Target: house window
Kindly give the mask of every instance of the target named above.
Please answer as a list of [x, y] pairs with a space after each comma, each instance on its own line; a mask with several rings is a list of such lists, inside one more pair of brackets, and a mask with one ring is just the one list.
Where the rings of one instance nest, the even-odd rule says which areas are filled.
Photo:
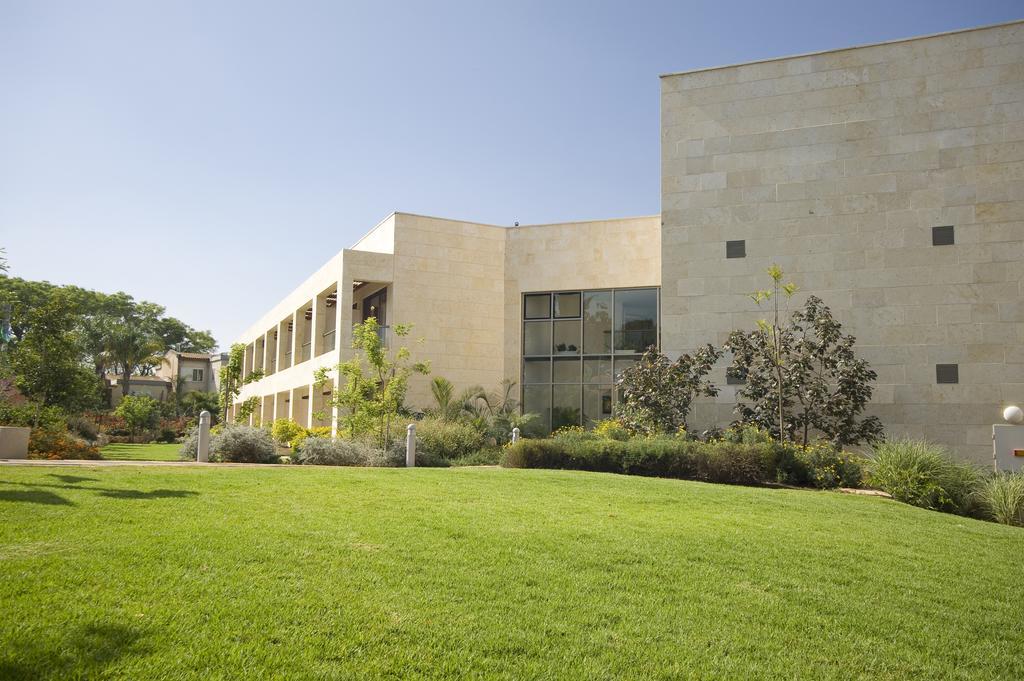
[[955, 237], [954, 226], [949, 225], [947, 226], [937, 226], [932, 228], [932, 238], [933, 246], [955, 245]]
[[204, 373], [203, 369], [193, 369], [192, 374], [192, 382], [202, 382], [204, 379]]
[[527, 413], [537, 413], [546, 427], [552, 430], [568, 425], [590, 426], [599, 420], [611, 417], [616, 401], [615, 378], [649, 347], [658, 345], [659, 291], [655, 288], [530, 293], [523, 296], [522, 347], [522, 410]]
[[745, 240], [732, 240], [730, 241], [726, 241], [726, 257], [730, 259], [735, 258], [744, 258], [746, 254], [745, 251]]

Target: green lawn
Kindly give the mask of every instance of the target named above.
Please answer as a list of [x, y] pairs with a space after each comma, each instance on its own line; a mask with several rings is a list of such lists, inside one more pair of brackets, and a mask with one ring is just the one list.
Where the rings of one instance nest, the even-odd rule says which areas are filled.
[[893, 501], [825, 492], [747, 488], [576, 472], [488, 469], [179, 468], [0, 468], [0, 679], [118, 678], [122, 679], [605, 678], [1024, 679], [1024, 530], [906, 507]]
[[102, 447], [100, 451], [103, 459], [114, 460], [139, 460], [162, 461], [176, 461], [180, 459], [179, 453], [181, 448], [181, 444], [175, 443], [135, 444], [113, 443]]

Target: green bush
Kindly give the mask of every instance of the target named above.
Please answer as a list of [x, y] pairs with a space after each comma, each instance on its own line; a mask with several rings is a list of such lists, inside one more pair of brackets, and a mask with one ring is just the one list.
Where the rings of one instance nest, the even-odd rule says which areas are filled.
[[982, 478], [978, 469], [970, 464], [954, 461], [942, 447], [922, 441], [910, 440], [889, 440], [876, 446], [868, 464], [870, 485], [889, 493], [896, 500], [924, 508], [977, 517], [982, 513], [977, 495]]
[[487, 465], [491, 466], [500, 464], [502, 454], [502, 450], [497, 447], [488, 447], [477, 451], [467, 456], [449, 461], [448, 464], [452, 466], [483, 466]]
[[271, 433], [274, 441], [282, 445], [291, 445], [303, 441], [307, 436], [307, 432], [305, 428], [293, 420], [285, 418], [275, 420], [271, 427]]
[[68, 416], [66, 419], [66, 424], [69, 431], [81, 438], [90, 442], [96, 442], [99, 438], [100, 432], [99, 427], [95, 422], [88, 418], [83, 416]]
[[1024, 473], [1008, 474], [1004, 473], [992, 476], [984, 480], [980, 486], [978, 492], [979, 501], [987, 516], [998, 523], [1010, 525], [1024, 526]]
[[524, 439], [506, 449], [502, 461], [505, 467], [568, 469], [688, 479], [735, 484], [760, 484], [775, 481], [780, 448], [777, 444], [751, 445], [723, 441], [699, 442], [671, 436], [657, 436], [620, 441], [599, 438], [587, 439]]
[[221, 432], [211, 438], [210, 449], [210, 460], [228, 462], [251, 463], [276, 463], [278, 459], [275, 444], [269, 434], [264, 430], [259, 428], [241, 425], [227, 425]]
[[241, 425], [226, 425], [222, 431], [211, 438], [210, 449], [210, 460], [217, 461], [243, 463], [275, 463], [279, 460], [276, 451], [276, 446], [269, 433], [264, 429]]
[[0, 401], [0, 425], [20, 427], [44, 427], [59, 426], [65, 423], [65, 417], [63, 412], [60, 408], [52, 406], [44, 406], [33, 403], [13, 404], [8, 402]]
[[385, 453], [372, 440], [364, 438], [334, 438], [313, 436], [304, 439], [296, 445], [292, 459], [294, 463], [307, 465], [358, 466], [393, 467], [404, 465], [405, 459], [404, 443], [393, 443]]
[[862, 487], [864, 475], [864, 458], [854, 454], [840, 450], [828, 443], [818, 443], [809, 447], [800, 449], [797, 456], [806, 464], [808, 477], [802, 484], [807, 484], [824, 489], [841, 487], [850, 488]]
[[483, 449], [486, 444], [486, 437], [480, 430], [471, 424], [459, 421], [445, 421], [433, 418], [427, 418], [416, 423], [416, 444], [417, 464], [429, 465], [431, 461], [449, 461], [468, 457]]

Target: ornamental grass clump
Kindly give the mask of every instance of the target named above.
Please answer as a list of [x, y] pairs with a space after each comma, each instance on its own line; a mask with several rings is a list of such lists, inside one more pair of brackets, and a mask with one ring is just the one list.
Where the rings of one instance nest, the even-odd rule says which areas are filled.
[[869, 462], [869, 484], [890, 494], [896, 500], [923, 508], [970, 516], [982, 515], [977, 494], [981, 486], [982, 478], [980, 471], [973, 465], [955, 461], [942, 447], [923, 441], [906, 439], [902, 440], [888, 440], [876, 446]]
[[981, 505], [988, 517], [996, 522], [1009, 525], [1024, 526], [1024, 473], [1004, 473], [994, 475], [986, 479], [979, 487], [978, 495]]

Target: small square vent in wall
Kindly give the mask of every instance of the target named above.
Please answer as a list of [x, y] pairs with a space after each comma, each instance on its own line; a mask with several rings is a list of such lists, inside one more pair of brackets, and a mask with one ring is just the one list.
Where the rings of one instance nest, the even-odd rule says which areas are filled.
[[958, 384], [958, 364], [936, 364], [936, 382], [939, 384]]
[[726, 258], [745, 258], [745, 240], [733, 240], [726, 242]]
[[954, 245], [955, 239], [954, 226], [950, 225], [946, 226], [936, 226], [932, 228], [932, 236], [933, 246]]

